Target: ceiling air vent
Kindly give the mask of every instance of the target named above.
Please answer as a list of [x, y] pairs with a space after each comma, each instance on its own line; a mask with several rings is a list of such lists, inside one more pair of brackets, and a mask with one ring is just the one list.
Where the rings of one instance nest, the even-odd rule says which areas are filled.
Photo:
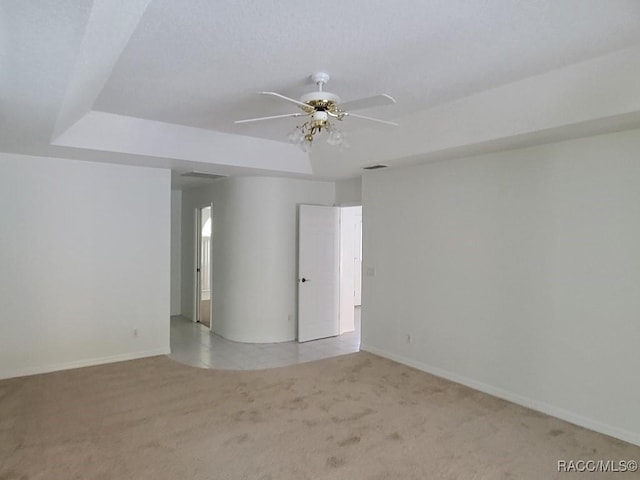
[[364, 167], [362, 168], [365, 170], [374, 170], [386, 168], [389, 166], [385, 165], [377, 164], [379, 165], [375, 165]]
[[181, 174], [181, 176], [186, 177], [194, 177], [208, 179], [212, 180], [225, 177], [225, 175], [220, 175], [207, 173], [203, 172], [202, 172], [193, 171]]

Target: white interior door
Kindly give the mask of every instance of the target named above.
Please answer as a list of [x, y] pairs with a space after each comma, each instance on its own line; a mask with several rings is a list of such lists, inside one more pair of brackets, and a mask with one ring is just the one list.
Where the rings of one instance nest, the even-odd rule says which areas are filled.
[[339, 247], [340, 209], [336, 207], [301, 205], [299, 213], [299, 248], [298, 271], [298, 341], [302, 342], [339, 335]]

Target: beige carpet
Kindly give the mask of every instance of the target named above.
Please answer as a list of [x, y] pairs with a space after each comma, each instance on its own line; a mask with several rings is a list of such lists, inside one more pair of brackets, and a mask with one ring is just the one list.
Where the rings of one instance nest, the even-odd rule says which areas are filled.
[[638, 478], [638, 474], [557, 474], [557, 460], [604, 459], [640, 459], [640, 447], [621, 442], [363, 352], [295, 366], [254, 372], [213, 371], [188, 367], [162, 357], [0, 381], [0, 480], [64, 479], [248, 479], [271, 480], [336, 479], [469, 479]]

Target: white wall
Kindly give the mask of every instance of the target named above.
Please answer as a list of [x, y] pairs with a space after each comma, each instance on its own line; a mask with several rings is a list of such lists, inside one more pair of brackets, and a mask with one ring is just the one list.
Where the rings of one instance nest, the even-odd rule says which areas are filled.
[[335, 184], [335, 204], [339, 206], [350, 206], [361, 205], [362, 199], [362, 178], [359, 176], [354, 178], [336, 181]]
[[181, 311], [181, 271], [182, 267], [181, 263], [182, 249], [181, 224], [182, 220], [182, 190], [171, 190], [171, 278], [170, 283], [171, 287], [170, 302], [170, 315], [180, 315]]
[[2, 378], [165, 353], [169, 352], [169, 261], [170, 175], [168, 171], [57, 159], [0, 154], [0, 374]]
[[640, 384], [637, 380], [640, 361], [640, 131], [636, 130], [484, 156], [366, 174], [363, 181], [364, 259], [362, 331], [363, 348], [635, 443], [640, 445]]
[[332, 205], [335, 194], [335, 183], [281, 178], [253, 177], [234, 177], [215, 181], [212, 186], [183, 192], [182, 221], [183, 227], [182, 314], [193, 319], [194, 208], [213, 202], [213, 255], [212, 259], [213, 277], [212, 301], [213, 305], [213, 331], [232, 340], [246, 342], [281, 342], [295, 339], [297, 320], [297, 206], [302, 203]]

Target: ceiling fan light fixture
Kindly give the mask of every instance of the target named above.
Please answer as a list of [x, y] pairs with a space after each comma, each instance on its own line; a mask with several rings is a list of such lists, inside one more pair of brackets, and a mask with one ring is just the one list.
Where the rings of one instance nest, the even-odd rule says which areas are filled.
[[297, 145], [302, 141], [304, 140], [304, 134], [300, 128], [296, 126], [287, 136], [287, 138], [289, 142], [295, 145]]
[[298, 126], [287, 135], [287, 138], [289, 142], [299, 147], [304, 153], [310, 153], [314, 135], [320, 130], [311, 124], [311, 122], [306, 122], [299, 126]]
[[306, 153], [310, 152], [315, 137], [323, 131], [327, 131], [327, 143], [332, 146], [338, 146], [342, 148], [347, 148], [348, 144], [345, 137], [345, 133], [327, 120], [319, 119], [306, 122], [294, 128], [287, 136], [289, 142], [297, 146]]
[[298, 144], [301, 150], [305, 153], [309, 153], [311, 152], [313, 137], [309, 134], [305, 136], [304, 136], [302, 141]]
[[344, 139], [344, 134], [341, 130], [337, 128], [332, 126], [333, 127], [329, 129], [329, 134], [327, 139], [327, 143], [332, 146], [337, 146], [342, 144]]

